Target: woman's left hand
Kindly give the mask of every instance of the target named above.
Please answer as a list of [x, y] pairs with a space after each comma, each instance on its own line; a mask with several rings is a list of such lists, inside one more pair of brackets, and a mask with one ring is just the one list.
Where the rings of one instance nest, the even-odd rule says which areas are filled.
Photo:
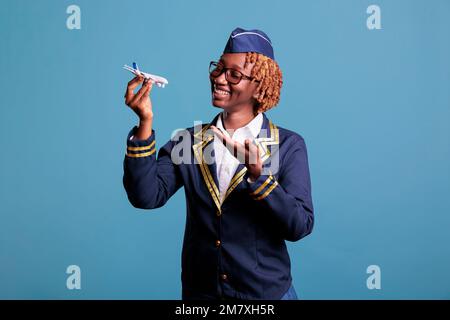
[[234, 140], [227, 135], [224, 134], [221, 130], [214, 126], [210, 127], [234, 157], [236, 157], [241, 163], [243, 159], [251, 180], [254, 181], [261, 175], [262, 169], [262, 163], [261, 159], [259, 155], [259, 147], [252, 143], [250, 139], [245, 139], [244, 145]]

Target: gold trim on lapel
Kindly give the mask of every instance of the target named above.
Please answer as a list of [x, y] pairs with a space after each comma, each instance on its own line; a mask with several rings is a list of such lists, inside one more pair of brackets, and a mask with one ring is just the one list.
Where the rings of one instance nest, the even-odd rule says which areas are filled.
[[270, 157], [271, 153], [268, 147], [270, 145], [280, 144], [279, 143], [279, 131], [277, 127], [269, 120], [268, 119], [269, 123], [270, 133], [270, 137], [266, 138], [256, 138], [255, 141], [258, 145], [262, 151], [260, 155], [263, 163]]
[[[269, 148], [266, 146], [271, 145], [279, 144], [279, 132], [277, 127], [269, 120], [270, 137], [266, 138], [256, 138], [255, 141], [261, 148], [262, 151], [260, 155], [263, 163], [269, 158], [271, 154]], [[246, 172], [247, 168], [244, 166], [241, 170], [237, 171], [231, 180], [229, 186], [222, 202], [222, 204], [225, 200], [237, 186], [241, 183]]]
[[210, 142], [214, 140], [214, 135], [206, 130], [211, 126], [209, 124], [202, 128], [201, 132], [194, 133], [194, 138], [201, 140], [193, 144], [193, 148], [194, 154], [200, 167], [201, 172], [205, 183], [211, 196], [219, 211], [221, 213], [221, 208], [220, 193], [211, 173], [210, 169], [208, 165], [204, 160], [203, 154], [203, 150]]
[[240, 171], [235, 174], [231, 180], [228, 188], [222, 202], [223, 203], [232, 191], [240, 184], [238, 183], [242, 182], [244, 176], [247, 170], [248, 169], [244, 166]]
[[[218, 210], [218, 214], [219, 216], [222, 212], [221, 208], [223, 203], [232, 192], [242, 181], [247, 170], [248, 169], [244, 166], [241, 170], [237, 171], [231, 180], [228, 188], [225, 194], [223, 201], [221, 201], [219, 189], [215, 182], [208, 165], [204, 160], [203, 155], [203, 150], [210, 142], [214, 140], [214, 134], [208, 131], [211, 124], [207, 124], [198, 132], [194, 133], [194, 139], [193, 150], [201, 171], [204, 181], [211, 196]], [[263, 163], [270, 157], [271, 153], [268, 146], [271, 145], [279, 144], [279, 134], [278, 129], [269, 119], [270, 137], [266, 138], [257, 138], [253, 141], [259, 145], [262, 152], [260, 155]]]

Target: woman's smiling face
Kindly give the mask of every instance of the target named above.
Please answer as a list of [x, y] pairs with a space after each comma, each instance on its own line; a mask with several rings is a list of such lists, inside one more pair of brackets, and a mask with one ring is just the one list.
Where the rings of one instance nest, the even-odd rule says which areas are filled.
[[[226, 111], [232, 111], [244, 108], [253, 108], [256, 102], [255, 96], [258, 83], [250, 81], [244, 77], [238, 84], [233, 84], [228, 82], [225, 77], [225, 72], [224, 72], [215, 78], [210, 76], [212, 99], [212, 104], [216, 107], [222, 108]], [[254, 63], [248, 63], [244, 69], [246, 53], [227, 53], [223, 54], [219, 62], [224, 68], [231, 68], [241, 72], [244, 76], [250, 76]]]

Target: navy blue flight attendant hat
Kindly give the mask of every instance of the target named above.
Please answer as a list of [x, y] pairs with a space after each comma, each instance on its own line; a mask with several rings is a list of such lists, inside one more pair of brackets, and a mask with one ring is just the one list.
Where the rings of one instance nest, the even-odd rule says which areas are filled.
[[236, 28], [231, 34], [226, 45], [223, 53], [233, 53], [256, 52], [262, 54], [274, 60], [274, 54], [272, 45], [271, 41], [267, 35], [262, 31], [254, 29], [252, 30], [247, 30], [240, 28]]

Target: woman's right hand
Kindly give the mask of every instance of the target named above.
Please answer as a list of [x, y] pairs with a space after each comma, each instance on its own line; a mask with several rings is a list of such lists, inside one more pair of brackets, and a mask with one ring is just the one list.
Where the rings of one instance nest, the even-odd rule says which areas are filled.
[[[126, 90], [125, 97], [125, 101], [126, 105], [130, 107], [138, 116], [140, 121], [139, 126], [133, 138], [140, 140], [145, 140], [149, 138], [152, 133], [153, 113], [152, 108], [152, 104], [150, 98], [150, 93], [152, 86], [152, 81], [144, 81], [144, 78], [141, 76], [137, 76], [129, 82]], [[143, 85], [135, 95], [134, 91], [142, 82]]]
[[[153, 118], [152, 104], [150, 98], [150, 94], [152, 87], [152, 80], [144, 81], [144, 77], [140, 76], [135, 76], [128, 84], [125, 95], [125, 104], [131, 108], [138, 116], [141, 122], [151, 122]], [[134, 91], [142, 82], [142, 86], [136, 94]]]

